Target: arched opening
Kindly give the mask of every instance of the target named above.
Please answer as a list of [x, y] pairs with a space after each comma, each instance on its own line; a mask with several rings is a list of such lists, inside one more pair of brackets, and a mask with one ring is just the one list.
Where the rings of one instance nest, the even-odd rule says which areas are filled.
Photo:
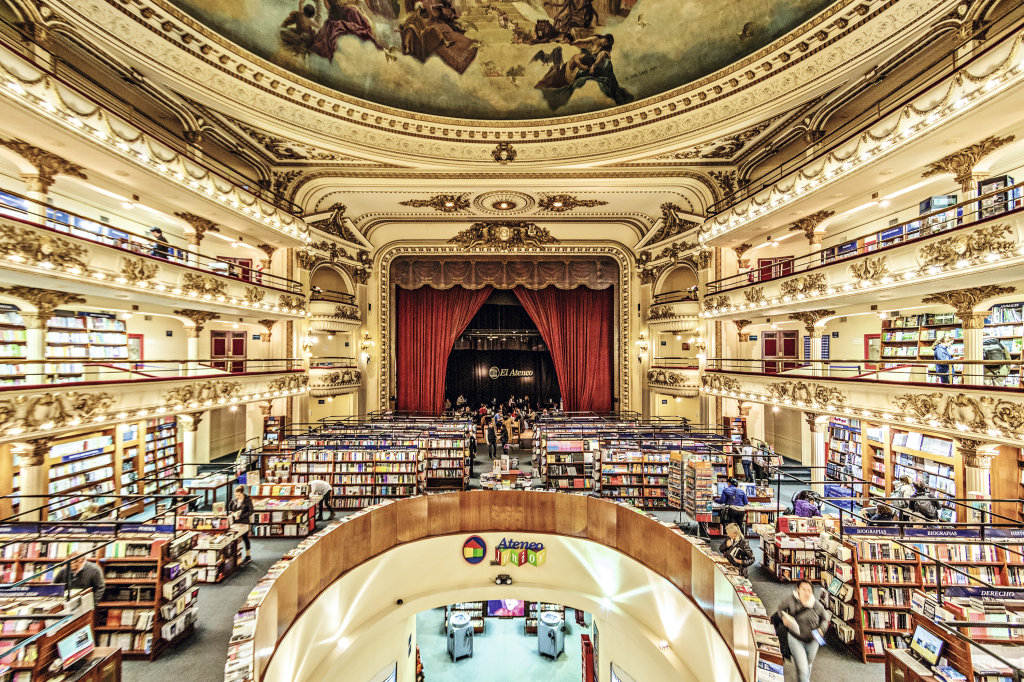
[[672, 270], [663, 277], [654, 299], [654, 303], [664, 303], [697, 300], [698, 288], [698, 278], [693, 269], [687, 265], [681, 265]]
[[343, 303], [354, 304], [354, 298], [351, 293], [352, 289], [345, 277], [333, 267], [326, 265], [318, 268], [313, 272], [310, 279], [311, 299]]

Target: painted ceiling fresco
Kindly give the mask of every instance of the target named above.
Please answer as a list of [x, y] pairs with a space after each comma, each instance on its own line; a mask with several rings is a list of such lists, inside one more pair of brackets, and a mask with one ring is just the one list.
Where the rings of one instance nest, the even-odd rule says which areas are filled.
[[524, 0], [511, 2], [492, 0], [170, 0], [182, 10], [240, 46], [281, 67], [337, 91], [381, 105], [423, 114], [485, 120], [526, 120], [595, 112], [666, 92], [714, 72], [758, 50], [807, 21], [830, 5], [831, 0]]

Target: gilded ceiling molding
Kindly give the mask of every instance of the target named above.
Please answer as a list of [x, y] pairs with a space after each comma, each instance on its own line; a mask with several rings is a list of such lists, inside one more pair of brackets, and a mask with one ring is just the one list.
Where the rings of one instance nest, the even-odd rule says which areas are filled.
[[342, 306], [340, 305], [335, 307], [333, 316], [340, 319], [359, 321], [361, 320], [358, 308], [354, 306]]
[[732, 392], [736, 392], [740, 391], [742, 387], [739, 381], [734, 378], [715, 373], [706, 373], [701, 375], [701, 386], [704, 391]]
[[826, 273], [818, 272], [806, 275], [798, 276], [787, 279], [782, 282], [780, 286], [780, 292], [782, 296], [791, 296], [798, 297], [801, 295], [808, 295], [812, 292], [816, 292], [819, 294], [826, 294], [828, 286]]
[[163, 398], [162, 404], [173, 409], [193, 408], [216, 403], [222, 404], [235, 397], [239, 397], [242, 393], [242, 383], [235, 381], [220, 381], [208, 380], [206, 381], [198, 381], [188, 385], [178, 387], [166, 393]]
[[25, 395], [21, 395], [14, 399], [0, 399], [0, 428], [8, 435], [15, 435], [28, 431], [76, 426], [108, 411], [118, 402], [114, 394], [105, 392], [85, 393], [74, 391], [62, 391], [58, 392]]
[[774, 117], [744, 130], [712, 141], [702, 143], [684, 150], [663, 154], [645, 159], [650, 161], [667, 160], [713, 160], [730, 159], [739, 154], [746, 146], [750, 142], [762, 134], [779, 117]]
[[345, 213], [347, 208], [344, 204], [338, 203], [333, 203], [328, 209], [332, 214], [326, 218], [316, 221], [310, 222], [309, 226], [333, 236], [337, 237], [355, 244], [361, 244], [361, 241], [354, 235], [345, 222]]
[[654, 306], [649, 309], [647, 321], [650, 322], [668, 319], [675, 317], [675, 313], [672, 307], [667, 305], [665, 306]]
[[710, 170], [708, 175], [717, 185], [722, 191], [725, 196], [732, 195], [739, 187], [738, 170], [732, 170], [722, 171]]
[[[340, 128], [352, 128], [345, 136], [353, 143], [386, 151], [412, 147], [406, 154], [427, 157], [454, 143], [473, 145], [495, 139], [498, 127], [519, 132], [520, 142], [528, 140], [527, 132], [542, 132], [553, 140], [535, 139], [529, 159], [535, 161], [556, 151], [562, 159], [606, 153], [611, 145], [592, 136], [611, 135], [616, 149], [634, 145], [630, 128], [643, 125], [651, 129], [650, 139], [662, 139], [703, 124], [734, 115], [737, 107], [728, 95], [743, 93], [755, 107], [778, 99], [863, 57], [916, 23], [922, 23], [934, 13], [934, 3], [922, 0], [894, 3], [900, 11], [889, 11], [889, 6], [851, 18], [843, 29], [838, 29], [839, 16], [858, 0], [841, 0], [793, 32], [723, 70], [675, 90], [608, 111], [549, 120], [541, 128], [533, 121], [487, 121], [488, 130], [453, 119], [420, 115], [355, 100], [284, 71], [266, 61], [241, 51], [168, 3], [156, 0], [135, 5], [123, 5], [114, 0], [85, 4], [61, 1], [57, 5], [71, 16], [82, 16], [95, 26], [101, 26], [147, 62], [178, 71], [183, 78], [228, 92], [236, 90], [230, 80], [240, 81], [264, 98], [278, 98], [277, 115], [287, 121], [323, 117], [316, 127], [342, 136]], [[825, 32], [816, 28], [824, 22], [834, 29]], [[682, 126], [671, 118], [689, 116]], [[263, 111], [276, 107], [268, 101], [261, 106]], [[179, 49], [188, 53], [190, 59], [182, 59]], [[566, 149], [566, 142], [580, 150]]]
[[3, 222], [0, 226], [0, 253], [8, 260], [18, 263], [27, 263], [33, 265], [48, 263], [55, 268], [63, 269], [73, 274], [84, 274], [88, 269], [89, 252], [85, 247], [73, 241], [55, 236], [45, 231]]
[[553, 195], [543, 194], [538, 203], [539, 209], [543, 211], [558, 212], [566, 212], [571, 211], [577, 208], [586, 208], [607, 205], [607, 201], [588, 199], [579, 199], [573, 195], [565, 194], [555, 194]]
[[283, 308], [297, 310], [304, 313], [306, 309], [306, 302], [303, 298], [296, 296], [280, 295], [278, 305]]
[[968, 192], [974, 190], [974, 167], [986, 156], [1015, 140], [1014, 134], [1004, 137], [990, 136], [975, 144], [948, 155], [930, 164], [921, 177], [929, 177], [948, 173], [954, 175], [955, 179], [961, 186], [962, 192]]
[[245, 301], [251, 305], [256, 305], [262, 303], [267, 295], [265, 290], [253, 287], [246, 287], [245, 292]]
[[744, 329], [752, 324], [752, 320], [742, 319], [731, 320], [736, 329], [739, 343], [742, 343], [746, 341]]
[[278, 247], [269, 244], [263, 243], [255, 246], [262, 251], [267, 255], [267, 260], [271, 259], [277, 250]]
[[200, 246], [206, 231], [219, 232], [220, 230], [217, 224], [207, 219], [192, 213], [183, 211], [174, 213], [175, 216], [189, 224], [192, 228], [194, 232], [189, 233], [189, 244], [195, 246]]
[[680, 390], [679, 392], [687, 397], [696, 397], [699, 393], [697, 384], [692, 380], [695, 378], [680, 371], [674, 371], [663, 369], [649, 369], [646, 376], [648, 386], [661, 387]]
[[267, 333], [262, 336], [266, 337], [263, 340], [267, 342], [270, 342], [272, 335], [273, 327], [277, 324], [277, 320], [269, 319], [263, 319], [256, 321], [262, 326], [267, 329]]
[[1001, 255], [1012, 252], [1016, 247], [1016, 241], [1001, 239], [1006, 235], [1013, 235], [1013, 229], [1008, 224], [997, 224], [975, 230], [969, 234], [963, 233], [941, 239], [924, 245], [919, 251], [919, 257], [921, 264], [918, 275], [936, 271], [932, 268], [953, 269], [961, 262], [979, 262], [990, 255]]
[[219, 314], [208, 311], [189, 309], [182, 309], [178, 310], [173, 310], [174, 314], [184, 317], [192, 321], [194, 330], [196, 337], [202, 332], [206, 323], [212, 320], [221, 319]]
[[311, 145], [278, 137], [267, 132], [258, 130], [232, 117], [231, 122], [278, 161], [287, 160], [302, 161], [339, 162], [361, 162], [361, 159], [333, 152], [322, 151]]
[[27, 191], [46, 193], [55, 181], [58, 174], [83, 179], [88, 179], [84, 168], [52, 153], [18, 139], [5, 140], [0, 137], [0, 146], [4, 147], [19, 155], [36, 168], [36, 174], [23, 174], [22, 178], [29, 186]]
[[309, 381], [309, 377], [305, 374], [275, 378], [269, 381], [267, 385], [268, 390], [273, 391], [289, 392], [305, 387]]
[[158, 264], [149, 259], [143, 258], [131, 258], [125, 257], [123, 263], [120, 274], [127, 284], [133, 286], [137, 286], [141, 284], [148, 286], [156, 276], [160, 269]]
[[878, 258], [866, 258], [858, 262], [851, 263], [850, 272], [852, 277], [858, 280], [869, 282], [874, 285], [881, 283], [883, 279], [889, 277], [890, 273], [886, 255]]
[[42, 319], [45, 328], [45, 321], [52, 317], [54, 312], [58, 307], [70, 304], [86, 304], [86, 299], [79, 295], [67, 292], [16, 285], [10, 287], [0, 288], [0, 293], [9, 296], [26, 301], [34, 306], [40, 319]]
[[818, 329], [817, 336], [824, 332], [824, 328], [816, 329], [817, 322], [823, 319], [835, 316], [837, 311], [826, 309], [817, 309], [819, 310], [806, 311], [789, 314], [788, 319], [803, 322], [807, 333], [812, 337], [816, 335], [815, 330]]
[[663, 225], [647, 242], [647, 244], [655, 244], [675, 236], [689, 231], [700, 226], [698, 223], [692, 221], [679, 219], [676, 213], [684, 211], [678, 206], [671, 203], [663, 203], [661, 207]]
[[820, 245], [825, 232], [816, 232], [816, 229], [821, 223], [835, 215], [835, 211], [823, 210], [799, 219], [791, 224], [789, 231], [803, 231], [810, 245]]
[[[616, 340], [617, 345], [614, 356], [618, 403], [618, 409], [627, 410], [631, 404], [632, 341], [630, 331], [631, 309], [635, 309], [631, 287], [630, 258], [625, 249], [617, 245], [610, 244], [598, 246], [576, 246], [554, 245], [544, 249], [528, 249], [515, 253], [514, 257], [528, 259], [532, 256], [559, 256], [571, 261], [575, 257], [589, 258], [598, 255], [611, 256], [618, 264]], [[391, 280], [391, 263], [397, 258], [403, 256], [460, 256], [463, 250], [452, 246], [414, 246], [393, 244], [378, 253], [379, 272], [378, 293], [380, 366], [377, 372], [379, 409], [390, 409], [389, 395], [393, 395], [389, 378], [393, 376], [394, 338], [393, 330], [395, 324], [392, 300], [394, 286]]]
[[447, 243], [460, 245], [463, 250], [487, 248], [505, 251], [529, 249], [540, 249], [549, 245], [560, 244], [559, 240], [549, 234], [547, 229], [528, 222], [493, 221], [477, 223], [453, 237]]
[[182, 276], [182, 281], [181, 288], [186, 295], [208, 298], [227, 296], [227, 283], [215, 276], [186, 272]]
[[764, 287], [752, 287], [744, 290], [744, 296], [748, 304], [758, 304], [767, 299], [764, 293]]
[[491, 155], [495, 162], [503, 165], [515, 161], [518, 153], [510, 141], [499, 141]]
[[470, 206], [468, 194], [449, 194], [435, 195], [428, 200], [412, 199], [400, 202], [400, 205], [421, 208], [432, 208], [436, 211], [447, 213], [452, 213], [467, 210]]
[[732, 305], [731, 299], [729, 295], [721, 295], [704, 298], [702, 302], [702, 307], [704, 311], [708, 311], [721, 308], [726, 308]]
[[771, 399], [786, 402], [792, 402], [801, 406], [805, 404], [812, 407], [827, 406], [844, 406], [848, 399], [842, 391], [834, 387], [800, 381], [793, 381], [768, 383], [765, 387], [765, 392]]
[[922, 299], [922, 303], [929, 304], [941, 304], [953, 307], [958, 316], [965, 320], [973, 317], [974, 309], [984, 301], [999, 296], [1014, 293], [1017, 288], [1010, 286], [987, 285], [985, 286], [968, 288], [935, 293]]
[[688, 242], [683, 241], [673, 243], [661, 251], [657, 258], [658, 260], [665, 259], [669, 259], [673, 266], [677, 265], [681, 262], [682, 254], [700, 247], [700, 244], [696, 242]]
[[963, 393], [937, 392], [930, 393], [911, 393], [894, 396], [891, 401], [895, 409], [903, 414], [912, 416], [922, 423], [949, 429], [957, 429], [961, 426], [977, 431], [992, 432], [999, 436], [1009, 434], [1018, 439], [1024, 437], [1024, 404], [998, 396], [975, 397]]

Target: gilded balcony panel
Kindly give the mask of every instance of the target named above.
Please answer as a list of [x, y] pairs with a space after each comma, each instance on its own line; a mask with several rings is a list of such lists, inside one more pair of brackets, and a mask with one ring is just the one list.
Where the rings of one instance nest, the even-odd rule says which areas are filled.
[[312, 331], [325, 332], [350, 332], [358, 329], [362, 323], [359, 311], [356, 306], [328, 301], [313, 301], [310, 305], [310, 327]]
[[312, 367], [310, 371], [309, 391], [311, 396], [317, 398], [330, 397], [354, 392], [358, 390], [361, 384], [362, 374], [360, 370], [354, 367]]
[[647, 386], [658, 393], [684, 397], [696, 397], [700, 386], [698, 378], [699, 372], [696, 367], [690, 368], [653, 367], [647, 371]]

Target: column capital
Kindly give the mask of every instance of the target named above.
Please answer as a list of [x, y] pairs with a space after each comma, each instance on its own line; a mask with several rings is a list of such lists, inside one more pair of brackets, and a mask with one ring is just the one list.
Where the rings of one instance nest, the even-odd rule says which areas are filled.
[[934, 162], [930, 163], [928, 168], [921, 177], [929, 177], [944, 174], [953, 174], [964, 192], [971, 192], [974, 188], [974, 168], [985, 156], [1015, 140], [1015, 136], [1011, 135], [1003, 138], [991, 136], [975, 144], [948, 155]]
[[827, 422], [819, 422], [818, 419], [825, 415], [813, 412], [804, 412], [803, 414], [806, 422], [812, 433], [825, 433], [827, 426]]
[[29, 449], [19, 452], [19, 466], [42, 466], [45, 462], [48, 455], [54, 439], [50, 437], [28, 440]]
[[[86, 304], [86, 299], [81, 296], [67, 292], [16, 285], [0, 289], [0, 293], [29, 302], [37, 308], [36, 315], [48, 321], [57, 307], [68, 304]], [[34, 313], [29, 311], [30, 315]]]
[[262, 416], [266, 417], [271, 416], [271, 412], [273, 408], [273, 402], [268, 400], [269, 401], [259, 403], [257, 404], [261, 412]]
[[808, 335], [813, 336], [822, 336], [825, 332], [824, 327], [818, 328], [815, 326], [820, 319], [836, 316], [836, 311], [828, 309], [819, 309], [817, 310], [794, 313], [789, 315], [788, 319], [803, 322]]
[[201, 216], [188, 212], [175, 212], [174, 215], [189, 224], [193, 229], [193, 233], [188, 233], [189, 241], [189, 245], [194, 246], [199, 246], [204, 236], [207, 231], [220, 232], [219, 227], [212, 221]]
[[802, 231], [807, 239], [810, 245], [820, 245], [824, 236], [824, 232], [815, 231], [821, 223], [835, 215], [835, 211], [820, 211], [799, 219], [791, 224], [789, 231]]
[[[194, 327], [185, 327], [189, 334], [189, 338], [198, 338], [198, 334], [204, 329], [204, 324], [211, 320], [220, 319], [220, 315], [209, 311], [196, 310], [192, 309], [182, 309], [178, 310], [173, 310], [174, 314], [187, 318], [193, 322]], [[194, 336], [192, 330], [195, 329]]]
[[46, 328], [46, 324], [49, 318], [38, 313], [26, 312], [19, 312], [20, 315], [27, 330], [41, 330]]
[[37, 170], [37, 174], [24, 174], [21, 178], [30, 184], [36, 183], [38, 189], [28, 189], [34, 192], [46, 193], [58, 175], [88, 179], [84, 168], [52, 153], [15, 138], [10, 140], [0, 139], [0, 145], [9, 149], [22, 157]]
[[181, 419], [181, 424], [184, 430], [187, 432], [195, 433], [199, 427], [205, 414], [204, 412], [195, 412], [188, 415], [192, 419], [190, 420]]
[[964, 329], [983, 329], [985, 325], [985, 319], [989, 316], [985, 311], [980, 313], [972, 313], [961, 315], [962, 324]]
[[990, 469], [995, 453], [988, 451], [979, 452], [978, 450], [984, 445], [983, 441], [967, 438], [954, 438], [956, 445], [956, 451], [961, 455], [965, 467], [981, 469]]
[[200, 336], [200, 334], [204, 327], [200, 326], [186, 326], [185, 329], [188, 339], [198, 339]]
[[1016, 292], [1015, 287], [1007, 287], [995, 285], [988, 285], [957, 290], [952, 290], [935, 293], [922, 299], [922, 303], [929, 304], [943, 304], [954, 308], [957, 314], [964, 322], [964, 326], [968, 328], [978, 328], [968, 326], [967, 318], [976, 315], [974, 308], [982, 302], [995, 297]]

